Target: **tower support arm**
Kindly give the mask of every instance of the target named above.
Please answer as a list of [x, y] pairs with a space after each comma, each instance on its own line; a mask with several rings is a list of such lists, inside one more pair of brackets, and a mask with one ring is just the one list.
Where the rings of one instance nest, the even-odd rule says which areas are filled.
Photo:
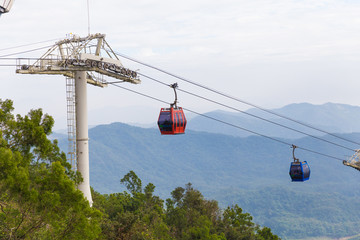
[[357, 149], [353, 155], [352, 155], [350, 159], [342, 161], [345, 166], [349, 166], [356, 169], [360, 171], [360, 149]]

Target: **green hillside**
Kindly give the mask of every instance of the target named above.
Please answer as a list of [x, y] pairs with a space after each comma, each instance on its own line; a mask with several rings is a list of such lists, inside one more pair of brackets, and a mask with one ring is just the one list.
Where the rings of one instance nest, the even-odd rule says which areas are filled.
[[272, 231], [280, 236], [284, 239], [291, 238], [299, 239], [320, 236], [326, 236], [336, 238], [357, 234], [359, 231], [359, 221], [360, 201], [359, 197], [351, 197], [345, 196], [336, 192], [315, 192], [307, 190], [306, 187], [296, 187], [268, 186], [270, 187], [257, 188], [245, 191], [241, 189], [224, 190], [221, 195], [220, 192], [215, 198], [230, 200], [237, 203], [247, 212], [251, 213], [256, 221], [261, 224], [270, 227]]

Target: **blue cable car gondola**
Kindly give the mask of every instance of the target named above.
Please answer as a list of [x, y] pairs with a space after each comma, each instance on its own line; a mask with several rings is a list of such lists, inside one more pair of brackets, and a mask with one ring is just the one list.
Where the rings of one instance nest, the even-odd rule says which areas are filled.
[[173, 104], [170, 104], [170, 108], [161, 108], [158, 120], [158, 126], [160, 131], [162, 135], [167, 135], [184, 134], [185, 132], [186, 123], [187, 123], [183, 110], [181, 107], [177, 107], [177, 95], [176, 93], [177, 83], [171, 85], [171, 86], [174, 90], [175, 94], [175, 100]]
[[292, 145], [293, 151], [293, 158], [295, 160], [291, 163], [290, 167], [289, 174], [292, 180], [292, 181], [301, 182], [308, 180], [309, 180], [310, 176], [310, 168], [307, 162], [306, 161], [300, 162], [299, 159], [295, 158], [294, 152], [296, 147], [295, 145]]

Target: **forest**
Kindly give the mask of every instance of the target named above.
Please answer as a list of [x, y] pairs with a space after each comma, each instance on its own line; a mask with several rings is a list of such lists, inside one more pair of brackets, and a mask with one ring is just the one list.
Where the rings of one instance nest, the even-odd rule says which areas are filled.
[[236, 204], [223, 209], [219, 207], [217, 201], [205, 199], [203, 195], [189, 183], [182, 187], [175, 188], [171, 193], [171, 198], [164, 200], [154, 194], [155, 185], [148, 183], [144, 188], [141, 180], [134, 171], [130, 171], [120, 180], [119, 184], [123, 184], [128, 190], [120, 193], [103, 194], [93, 191], [93, 208], [76, 187], [82, 180], [81, 175], [77, 172], [72, 171], [71, 166], [66, 160], [66, 156], [58, 146], [58, 141], [49, 139], [54, 123], [53, 117], [43, 113], [41, 109], [30, 110], [28, 114], [24, 116], [13, 114], [14, 109], [12, 100], [0, 100], [0, 239], [175, 239], [213, 239], [230, 240], [235, 239], [273, 240], [280, 239], [267, 227], [261, 227], [254, 223], [250, 214], [243, 212], [242, 208]]

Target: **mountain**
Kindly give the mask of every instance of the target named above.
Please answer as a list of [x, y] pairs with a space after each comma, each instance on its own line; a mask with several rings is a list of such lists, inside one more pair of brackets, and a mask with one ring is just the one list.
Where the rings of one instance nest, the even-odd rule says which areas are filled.
[[[299, 149], [295, 151], [296, 157], [308, 161], [311, 169], [311, 176], [309, 181], [302, 183], [291, 183], [288, 173], [292, 159], [292, 149], [287, 145], [258, 136], [251, 136], [243, 138], [220, 134], [193, 131], [189, 130], [184, 135], [174, 136], [161, 136], [158, 129], [146, 129], [119, 123], [100, 125], [89, 130], [90, 142], [90, 180], [92, 188], [103, 193], [122, 192], [126, 188], [120, 184], [120, 179], [131, 169], [142, 179], [144, 185], [151, 181], [156, 187], [156, 193], [163, 198], [169, 197], [171, 190], [190, 182], [209, 199], [216, 199], [223, 207], [233, 204], [237, 204], [252, 215], [258, 224], [272, 228], [274, 233], [284, 238], [300, 238], [321, 236], [342, 237], [359, 233], [358, 226], [360, 222], [360, 190], [358, 186], [360, 175], [358, 171], [343, 165], [341, 161]], [[321, 153], [341, 158], [353, 152], [307, 137], [295, 140], [277, 139], [283, 142], [292, 144]], [[359, 142], [360, 132], [340, 136]], [[66, 149], [66, 139], [58, 135], [62, 149]], [[327, 140], [335, 141], [331, 136], [325, 136]]]
[[[360, 125], [353, 119], [360, 119], [360, 107], [343, 104], [329, 103], [321, 105], [315, 105], [307, 103], [301, 103], [297, 104], [291, 104], [278, 109], [271, 109], [270, 111], [276, 114], [281, 115], [326, 131], [332, 133], [343, 133], [360, 132]], [[237, 112], [215, 111], [204, 114], [209, 116], [241, 127], [250, 130], [270, 136], [283, 138], [294, 139], [306, 136], [299, 132], [304, 132], [308, 134], [319, 136], [325, 135], [325, 133], [308, 128], [297, 123], [267, 112], [257, 108], [247, 110], [245, 113]], [[201, 116], [197, 116], [188, 121], [187, 128], [191, 130], [225, 134], [230, 135], [244, 137], [252, 135], [252, 133], [218, 122], [205, 118]], [[275, 124], [262, 120], [263, 119], [278, 123]], [[288, 128], [296, 129], [298, 131], [293, 131]], [[279, 125], [287, 126], [287, 129]]]

